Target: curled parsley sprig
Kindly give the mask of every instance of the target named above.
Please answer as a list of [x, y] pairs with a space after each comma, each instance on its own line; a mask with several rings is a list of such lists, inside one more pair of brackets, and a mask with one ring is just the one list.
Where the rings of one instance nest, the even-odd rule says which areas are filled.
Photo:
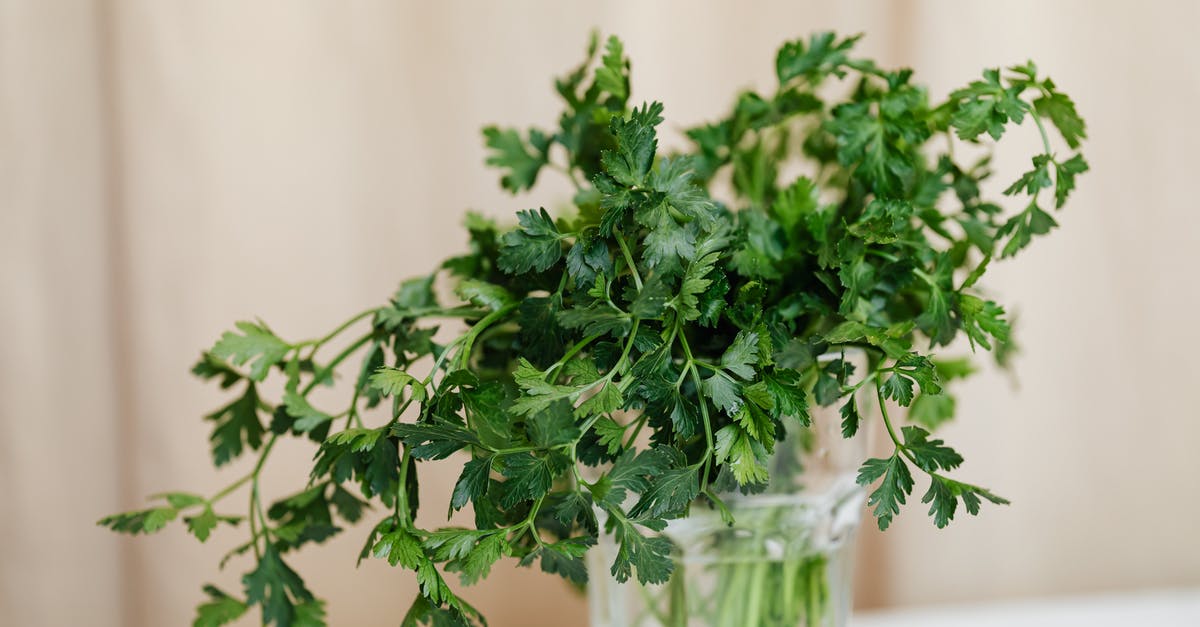
[[[286, 342], [261, 322], [241, 322], [205, 353], [192, 372], [242, 394], [206, 418], [213, 422], [212, 453], [217, 467], [250, 452], [258, 456], [252, 472], [210, 497], [187, 493], [165, 493], [162, 506], [106, 517], [100, 524], [128, 533], [153, 533], [180, 515], [201, 542], [219, 525], [248, 521], [249, 539], [221, 561], [252, 552], [255, 566], [245, 576], [243, 598], [208, 586], [195, 625], [223, 625], [259, 605], [265, 625], [321, 625], [325, 609], [283, 557], [361, 520], [372, 502], [385, 511], [369, 533], [359, 560], [374, 556], [416, 572], [420, 591], [403, 624], [470, 624], [483, 618], [450, 588], [445, 572], [472, 584], [505, 556], [583, 584], [583, 554], [606, 532], [619, 546], [610, 572], [620, 581], [665, 582], [672, 576], [672, 543], [658, 532], [694, 507], [712, 507], [731, 517], [720, 495], [733, 488], [760, 491], [768, 481], [767, 458], [786, 431], [807, 428], [811, 403], [839, 406], [844, 437], [855, 437], [863, 418], [854, 393], [872, 385], [894, 453], [865, 461], [858, 474], [881, 529], [887, 527], [915, 488], [914, 468], [929, 477], [923, 500], [939, 528], [951, 522], [959, 505], [976, 515], [983, 501], [1007, 503], [986, 489], [948, 477], [964, 459], [930, 432], [953, 415], [956, 403], [944, 386], [973, 372], [969, 361], [934, 356], [960, 336], [1003, 361], [1012, 344], [1004, 310], [975, 287], [993, 258], [1011, 256], [1056, 226], [1041, 193], [1061, 209], [1087, 165], [1081, 154], [1061, 155], [1053, 148], [1046, 121], [1073, 151], [1087, 134], [1073, 102], [1031, 64], [985, 74], [936, 105], [908, 70], [889, 71], [852, 55], [856, 39], [824, 33], [783, 45], [776, 58], [778, 85], [771, 94], [743, 92], [725, 118], [687, 130], [688, 150], [666, 155], [657, 142], [665, 108], [659, 102], [630, 106], [629, 62], [620, 41], [610, 37], [601, 56], [594, 38], [584, 63], [554, 84], [565, 105], [555, 130], [485, 128], [489, 164], [502, 170], [501, 186], [514, 193], [529, 191], [547, 168], [565, 174], [575, 187], [574, 211], [556, 219], [545, 208], [518, 212], [516, 228], [504, 229], [478, 215], [467, 216], [470, 253], [447, 260], [436, 274], [404, 282], [386, 305], [360, 313], [318, 340]], [[991, 174], [987, 157], [964, 166], [954, 158], [953, 144], [997, 140], [1028, 118], [1034, 121], [1045, 150], [1004, 194], [1030, 197], [1015, 215], [984, 197], [979, 183]], [[417, 523], [419, 465], [453, 457], [461, 466], [447, 513], [471, 507], [473, 527], [424, 528]], [[268, 502], [258, 480], [275, 444], [290, 436], [318, 445], [308, 486], [292, 495]], [[331, 384], [349, 357], [362, 353], [347, 408], [321, 408], [308, 398], [313, 389]], [[853, 366], [845, 358], [816, 359], [854, 346], [868, 353], [868, 368], [852, 385]], [[248, 504], [237, 516], [216, 513], [226, 497], [248, 485]], [[433, 288], [438, 273], [456, 283], [456, 304], [439, 304]], [[435, 339], [438, 320], [465, 321], [465, 331], [444, 345]], [[281, 373], [285, 391], [274, 405], [261, 394], [259, 384]], [[898, 423], [892, 404], [907, 407], [907, 426]], [[363, 412], [386, 405], [391, 407], [377, 422]]]

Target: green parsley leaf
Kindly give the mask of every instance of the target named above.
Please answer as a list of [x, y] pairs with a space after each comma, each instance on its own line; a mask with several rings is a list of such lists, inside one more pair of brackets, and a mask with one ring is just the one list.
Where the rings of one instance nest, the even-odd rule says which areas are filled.
[[628, 581], [635, 572], [638, 581], [643, 584], [652, 584], [665, 583], [673, 570], [670, 554], [672, 547], [670, 540], [664, 537], [646, 537], [639, 532], [631, 521], [615, 515], [615, 522], [613, 534], [619, 544], [617, 553], [610, 573], [620, 582]]
[[198, 539], [202, 542], [206, 541], [214, 528], [216, 527], [219, 521], [211, 506], [206, 504], [201, 513], [195, 516], [187, 517], [184, 519], [190, 532]]
[[217, 627], [233, 622], [245, 614], [248, 608], [245, 602], [230, 596], [214, 586], [206, 585], [203, 591], [208, 595], [210, 600], [197, 606], [197, 615], [193, 622], [193, 627]]
[[542, 167], [547, 164], [550, 138], [535, 129], [529, 131], [528, 141], [524, 140], [516, 130], [508, 129], [502, 130], [492, 125], [483, 130], [487, 147], [492, 151], [485, 163], [506, 171], [501, 180], [501, 184], [505, 189], [514, 194], [533, 186]]
[[284, 563], [274, 546], [268, 543], [255, 569], [243, 577], [247, 601], [251, 605], [256, 604], [261, 605], [264, 625], [272, 624], [282, 627], [294, 624], [297, 617], [297, 605], [310, 602], [315, 599], [305, 586], [299, 575]]
[[500, 499], [501, 505], [508, 509], [523, 501], [533, 500], [546, 494], [555, 478], [569, 466], [569, 459], [557, 452], [552, 452], [542, 457], [538, 457], [528, 453], [513, 454], [502, 457], [503, 464], [501, 472], [507, 480], [503, 485], [504, 489]]
[[1069, 195], [1075, 188], [1075, 177], [1089, 170], [1089, 166], [1079, 153], [1064, 162], [1055, 162], [1055, 178], [1056, 182], [1055, 191], [1056, 209], [1064, 206]]
[[1079, 148], [1080, 140], [1087, 138], [1085, 121], [1078, 114], [1074, 103], [1068, 95], [1055, 91], [1032, 101], [1038, 114], [1051, 120], [1071, 149]]
[[312, 407], [307, 398], [289, 390], [284, 395], [284, 405], [289, 416], [295, 418], [293, 425], [296, 430], [303, 433], [311, 431], [321, 425], [332, 420], [332, 416]]
[[646, 516], [654, 518], [673, 517], [683, 514], [690, 504], [699, 494], [698, 471], [693, 468], [677, 468], [662, 471], [642, 494], [640, 499], [629, 512], [629, 516], [636, 518]]
[[427, 392], [423, 384], [405, 371], [397, 368], [380, 367], [369, 378], [368, 385], [383, 397], [400, 397], [406, 388], [410, 388], [412, 398], [417, 401], [421, 401], [426, 398]]
[[963, 458], [940, 439], [929, 439], [930, 433], [919, 426], [907, 426], [902, 429], [905, 448], [912, 454], [919, 468], [927, 472], [932, 473], [938, 470], [952, 470], [957, 467], [963, 462]]
[[450, 504], [451, 510], [456, 511], [465, 506], [468, 501], [477, 502], [486, 495], [490, 484], [490, 476], [492, 468], [492, 457], [484, 457], [470, 460], [465, 464], [462, 472], [454, 487]]
[[602, 162], [606, 173], [619, 183], [629, 187], [643, 185], [652, 165], [657, 146], [655, 127], [663, 121], [662, 115], [663, 107], [661, 103], [655, 102], [633, 110], [628, 117], [613, 117], [610, 129], [616, 139], [617, 149], [602, 152]]
[[908, 416], [909, 420], [930, 430], [936, 429], [942, 424], [951, 419], [955, 413], [955, 398], [947, 393], [933, 394], [922, 393], [917, 395], [909, 407]]
[[626, 428], [610, 418], [605, 417], [600, 419], [592, 426], [598, 436], [601, 445], [606, 447], [607, 452], [611, 455], [617, 454], [623, 447], [623, 442]]
[[796, 371], [776, 368], [773, 374], [764, 375], [764, 380], [768, 390], [775, 399], [775, 403], [783, 416], [792, 417], [805, 426], [810, 423], [807, 394], [800, 382], [800, 375]]
[[896, 400], [900, 405], [905, 406], [909, 405], [913, 399], [913, 388], [914, 384], [911, 379], [898, 373], [894, 373], [882, 383], [881, 389], [885, 397]]
[[579, 430], [575, 423], [573, 407], [566, 399], [551, 402], [546, 409], [529, 415], [526, 420], [526, 427], [531, 443], [540, 448], [551, 448], [565, 445], [574, 441], [580, 434]]
[[561, 236], [554, 223], [544, 208], [537, 211], [529, 210], [517, 212], [520, 227], [503, 235], [498, 265], [505, 272], [511, 274], [520, 274], [532, 271], [543, 272], [558, 262], [562, 255]]
[[277, 337], [261, 322], [254, 323], [243, 321], [235, 324], [240, 333], [225, 332], [209, 352], [218, 359], [226, 359], [237, 366], [251, 362], [249, 377], [255, 381], [261, 381], [265, 379], [271, 366], [280, 363], [292, 347]]
[[515, 300], [508, 290], [498, 285], [472, 279], [467, 279], [460, 282], [456, 289], [456, 294], [461, 298], [473, 304], [489, 310], [496, 311], [511, 303]]
[[945, 480], [937, 476], [933, 476], [928, 490], [922, 498], [922, 503], [930, 503], [929, 514], [934, 517], [935, 524], [939, 529], [947, 526], [952, 519], [957, 507], [957, 500], [954, 494], [948, 486]]
[[444, 422], [420, 422], [416, 423], [398, 423], [391, 426], [391, 434], [400, 437], [410, 449], [412, 456], [418, 459], [443, 459], [466, 446], [480, 444], [477, 436], [458, 425]]
[[382, 533], [371, 551], [376, 557], [386, 558], [391, 566], [399, 565], [404, 568], [415, 572], [422, 595], [436, 606], [444, 602], [457, 602], [457, 598], [451, 591], [432, 561], [426, 554], [418, 537], [411, 531], [403, 527], [392, 527], [389, 531]]
[[861, 416], [854, 395], [850, 394], [845, 402], [839, 410], [841, 417], [841, 433], [844, 438], [852, 438], [857, 434], [861, 421]]
[[543, 572], [559, 575], [571, 582], [582, 585], [587, 583], [588, 579], [586, 566], [582, 558], [587, 548], [592, 542], [590, 538], [572, 538], [546, 545], [534, 554], [541, 557], [540, 565]]
[[728, 415], [733, 416], [737, 414], [744, 402], [740, 392], [741, 386], [727, 375], [718, 372], [704, 379], [702, 383], [703, 392], [715, 405]]
[[735, 338], [733, 343], [726, 349], [721, 358], [720, 365], [724, 369], [745, 380], [752, 379], [755, 375], [756, 371], [754, 367], [758, 359], [758, 348], [759, 336], [755, 333], [748, 333], [744, 331], [740, 331]]
[[602, 59], [602, 65], [596, 71], [596, 86], [622, 101], [629, 97], [629, 60], [624, 57], [624, 50], [621, 42], [616, 36], [610, 36], [606, 43], [606, 52]]
[[120, 513], [102, 518], [97, 524], [111, 529], [117, 532], [133, 535], [154, 533], [160, 530], [169, 522], [175, 519], [179, 511], [173, 507], [159, 507], [149, 509]]
[[879, 529], [886, 530], [894, 516], [898, 514], [901, 506], [906, 502], [907, 495], [911, 494], [914, 485], [911, 474], [899, 451], [887, 459], [872, 458], [866, 461], [859, 470], [857, 483], [865, 487], [882, 478], [880, 484], [868, 497], [868, 506], [873, 507]]
[[823, 32], [812, 35], [807, 46], [802, 39], [786, 43], [779, 49], [776, 59], [776, 72], [781, 85], [787, 83], [797, 77], [803, 77], [813, 86], [818, 85], [824, 77], [831, 74], [842, 78], [846, 72], [841, 68], [849, 62], [847, 53], [862, 36], [858, 35], [838, 41], [834, 32]]
[[256, 450], [260, 447], [265, 430], [258, 416], [259, 399], [256, 386], [253, 382], [248, 382], [245, 392], [241, 397], [205, 417], [216, 424], [210, 437], [214, 464], [219, 467], [240, 456], [245, 448]]
[[762, 444], [737, 424], [730, 424], [716, 432], [715, 452], [717, 462], [728, 465], [738, 483], [743, 486], [764, 483], [768, 478], [768, 471], [765, 465], [767, 453]]

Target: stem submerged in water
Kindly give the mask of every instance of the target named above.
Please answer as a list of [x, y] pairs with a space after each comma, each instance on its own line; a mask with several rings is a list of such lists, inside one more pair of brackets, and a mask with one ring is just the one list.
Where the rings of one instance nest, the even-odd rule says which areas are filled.
[[774, 554], [768, 543], [802, 541], [781, 535], [793, 505], [781, 505], [750, 511], [739, 511], [738, 529], [721, 533], [710, 547], [685, 547], [702, 553], [704, 558], [700, 563], [677, 559], [677, 569], [667, 584], [661, 587], [638, 586], [639, 618], [632, 624], [683, 627], [690, 625], [756, 627], [822, 627], [835, 624], [834, 606], [830, 599], [830, 567], [834, 556], [796, 546], [787, 547], [782, 558]]

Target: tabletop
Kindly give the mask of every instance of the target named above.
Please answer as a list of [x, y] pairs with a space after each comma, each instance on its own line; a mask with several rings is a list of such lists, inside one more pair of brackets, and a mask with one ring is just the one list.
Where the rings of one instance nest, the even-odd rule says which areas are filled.
[[1200, 588], [1195, 588], [1061, 598], [1038, 599], [951, 606], [937, 606], [857, 613], [850, 623], [851, 627], [990, 627], [1111, 627], [1135, 625], [1146, 627], [1200, 627]]

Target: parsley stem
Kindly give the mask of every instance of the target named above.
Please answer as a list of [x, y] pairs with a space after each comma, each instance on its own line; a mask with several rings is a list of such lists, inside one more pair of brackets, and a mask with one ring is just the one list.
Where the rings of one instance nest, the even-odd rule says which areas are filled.
[[641, 320], [635, 317], [627, 340], [622, 353], [619, 359], [609, 374], [609, 381], [616, 372], [623, 370], [627, 370], [627, 361], [632, 347], [636, 339]]
[[915, 458], [902, 442], [895, 432], [893, 424], [888, 415], [886, 407], [886, 400], [883, 395], [882, 386], [876, 385], [876, 393], [881, 415], [890, 438], [893, 442], [897, 451], [919, 468], [920, 466]]
[[575, 175], [574, 169], [568, 166], [563, 166], [552, 161], [547, 162], [547, 164], [550, 168], [559, 172], [566, 176], [577, 192], [583, 192], [584, 188]]
[[336, 328], [318, 340], [303, 342], [296, 346], [313, 346], [313, 350], [310, 354], [310, 358], [317, 350], [350, 327], [364, 318], [371, 316], [378, 312], [379, 308], [372, 308], [359, 313]]
[[622, 448], [628, 449], [632, 448], [640, 432], [647, 421], [648, 416], [649, 415], [643, 412], [635, 422], [635, 428]]
[[247, 474], [233, 483], [227, 486], [209, 499], [208, 500], [209, 504], [214, 504], [235, 491], [253, 478], [254, 474]]
[[357, 405], [360, 395], [360, 389], [358, 385], [355, 385], [349, 409], [347, 411], [347, 420], [345, 429], [349, 429], [351, 425], [357, 423], [359, 427], [363, 426], [361, 419], [358, 414]]
[[1052, 149], [1050, 144], [1049, 137], [1044, 125], [1034, 107], [1026, 102], [1022, 101], [1023, 107], [1033, 119], [1041, 137], [1045, 153], [1049, 158], [1052, 154]]
[[[706, 401], [701, 393], [701, 381], [698, 369], [685, 333], [678, 333], [677, 335], [687, 360], [687, 367], [691, 372], [692, 377], [699, 403], [705, 435], [706, 445], [703, 462], [703, 468], [700, 479], [703, 486], [707, 484], [710, 470], [711, 460], [715, 449], [711, 422]], [[676, 326], [680, 325], [681, 321], [677, 317]]]
[[361, 337], [336, 356], [323, 368], [315, 374], [312, 379], [303, 389], [300, 393], [301, 396], [305, 396], [321, 382], [327, 378], [339, 364], [364, 345], [373, 337], [373, 331]]
[[256, 490], [252, 490], [250, 497], [247, 516], [249, 524], [251, 539], [250, 541], [257, 561], [261, 559], [262, 555], [258, 542], [259, 536], [255, 519], [255, 507], [257, 495]]
[[580, 351], [594, 341], [602, 337], [605, 334], [599, 333], [585, 338], [574, 345], [557, 361], [548, 368], [546, 372], [549, 376], [555, 370], [562, 367], [573, 357]]
[[403, 526], [410, 527], [412, 523], [408, 501], [407, 488], [407, 480], [409, 467], [411, 463], [411, 453], [407, 446], [402, 445], [404, 450], [400, 465], [400, 469], [398, 485], [396, 497], [396, 514], [398, 523]]
[[[871, 249], [867, 249], [865, 253], [870, 254], [894, 263], [898, 263], [902, 260], [894, 255], [877, 250]], [[912, 270], [914, 274], [923, 280], [927, 284], [932, 287], [938, 287], [936, 281], [928, 274], [919, 268], [915, 267]]]
[[469, 366], [470, 358], [472, 351], [474, 342], [482, 332], [495, 322], [502, 319], [517, 308], [517, 303], [511, 303], [494, 311], [486, 316], [474, 325], [464, 336], [463, 345], [460, 349], [459, 357], [460, 363], [460, 368], [465, 369]]
[[631, 253], [619, 229], [614, 229], [613, 232], [623, 256], [632, 274], [637, 291], [641, 292], [643, 285], [642, 280], [636, 266]]
[[257, 515], [263, 527], [262, 534], [264, 541], [269, 542], [269, 537], [267, 527], [267, 520], [263, 512], [259, 496], [259, 477], [266, 460], [278, 438], [278, 434], [273, 433], [261, 451], [256, 464], [250, 476], [251, 484], [248, 517], [254, 551], [257, 559], [261, 559], [261, 554], [258, 544], [259, 534], [255, 524], [255, 516]]

